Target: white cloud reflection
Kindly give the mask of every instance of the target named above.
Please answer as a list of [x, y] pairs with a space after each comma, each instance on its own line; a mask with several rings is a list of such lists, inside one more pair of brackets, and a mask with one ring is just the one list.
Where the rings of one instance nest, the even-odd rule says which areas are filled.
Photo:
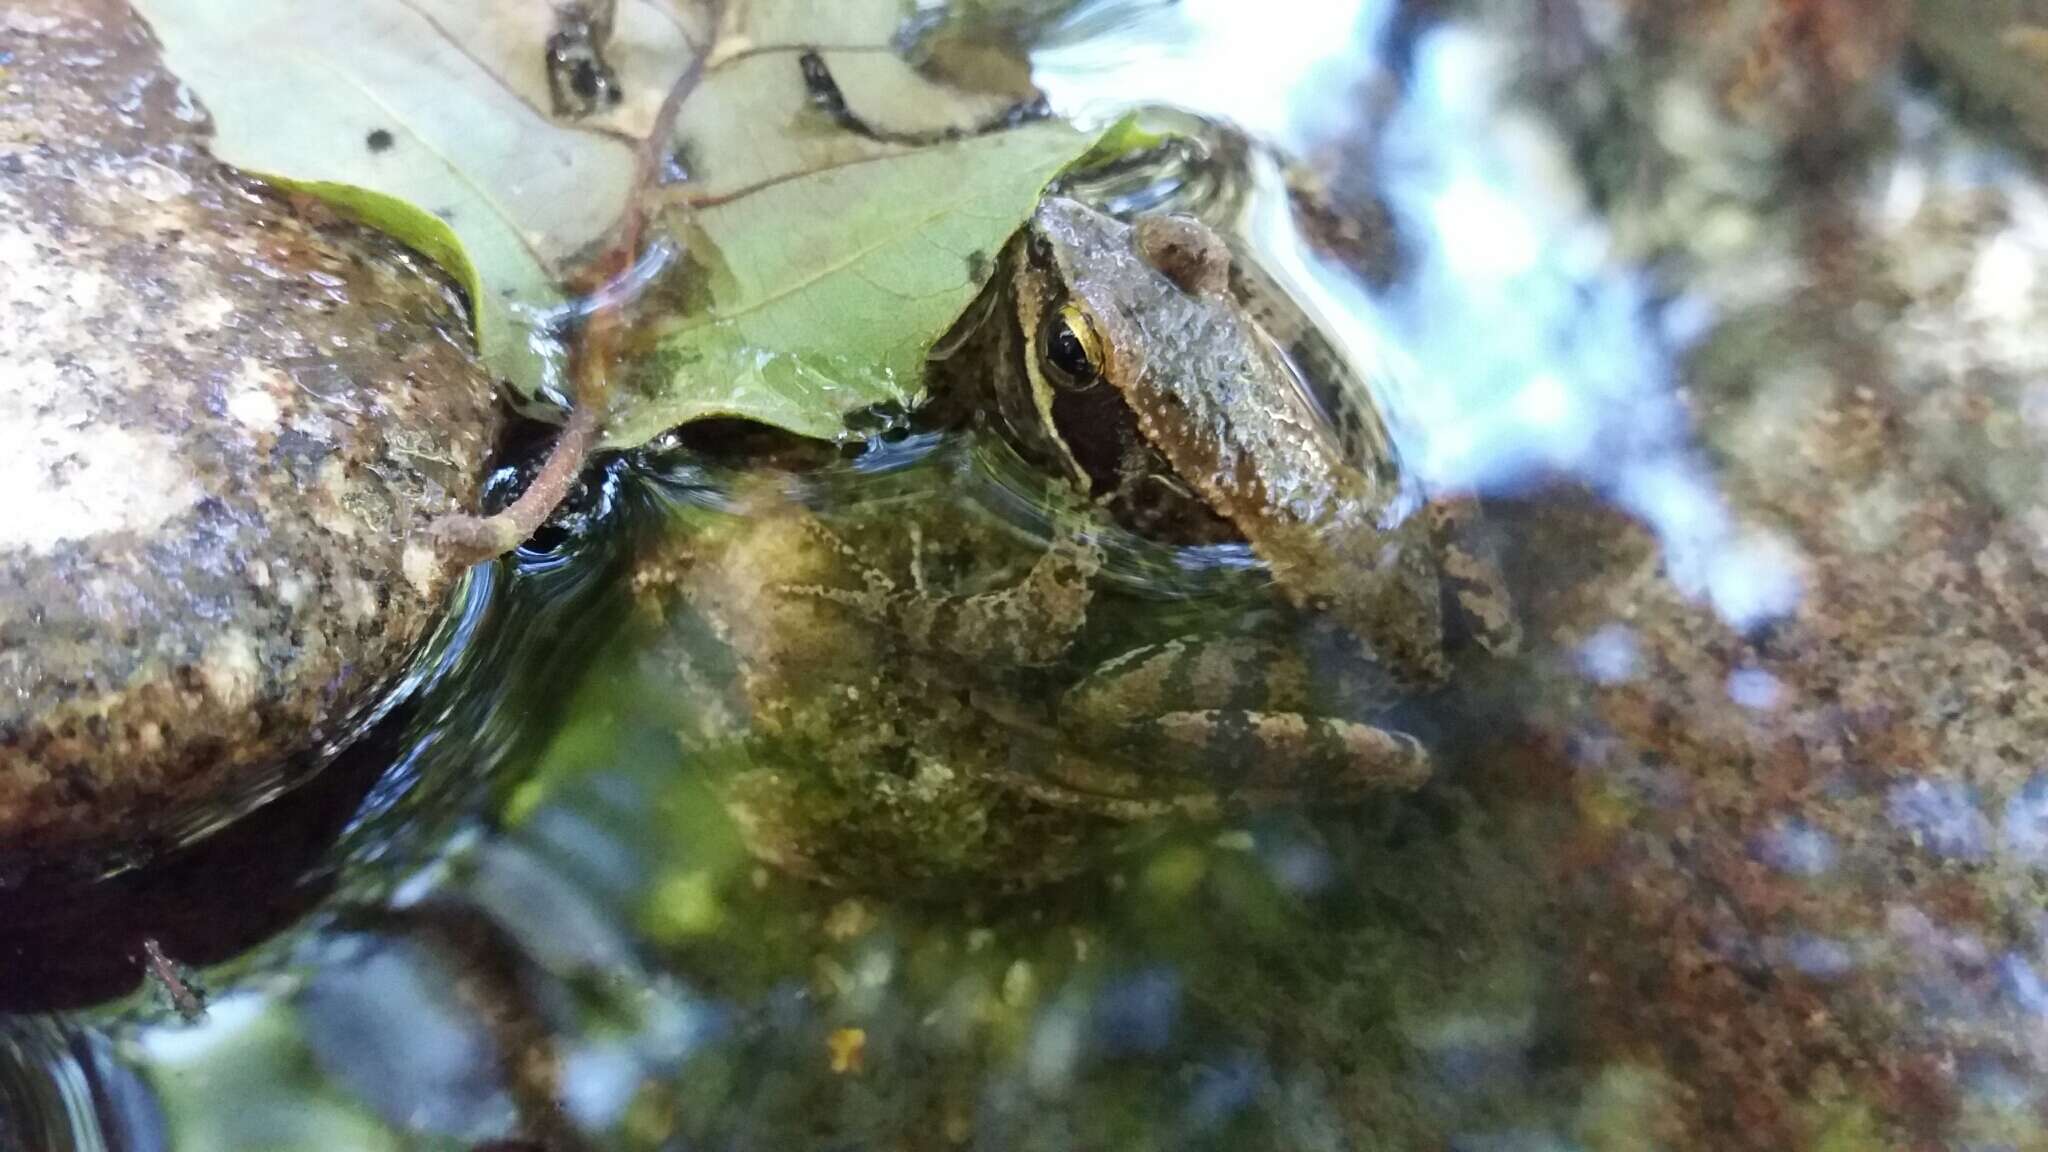
[[1164, 103], [1232, 122], [1261, 138], [1295, 151], [1344, 128], [1349, 116], [1349, 88], [1370, 61], [1362, 51], [1391, 5], [1378, 0], [1276, 0], [1256, 4], [1239, 0], [1181, 0], [1177, 3], [1129, 3], [1098, 6], [1097, 16], [1116, 25], [1105, 33], [1093, 18], [1081, 21], [1075, 37], [1047, 44], [1033, 56], [1039, 82], [1062, 115], [1105, 120], [1131, 104]]

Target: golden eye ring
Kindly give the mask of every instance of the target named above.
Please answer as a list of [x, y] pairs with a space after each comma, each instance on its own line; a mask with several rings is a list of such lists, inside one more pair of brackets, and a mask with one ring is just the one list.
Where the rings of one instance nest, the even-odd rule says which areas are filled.
[[1090, 387], [1100, 378], [1102, 349], [1100, 339], [1091, 320], [1077, 304], [1069, 302], [1047, 316], [1041, 341], [1043, 362], [1046, 375], [1055, 386], [1068, 390], [1080, 390]]

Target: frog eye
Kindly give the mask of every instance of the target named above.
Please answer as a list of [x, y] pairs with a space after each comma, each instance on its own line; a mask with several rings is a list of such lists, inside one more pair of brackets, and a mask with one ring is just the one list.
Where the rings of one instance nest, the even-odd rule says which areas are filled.
[[1078, 305], [1069, 303], [1047, 317], [1041, 341], [1046, 375], [1056, 386], [1071, 390], [1084, 389], [1094, 384], [1100, 375], [1101, 345], [1093, 324]]

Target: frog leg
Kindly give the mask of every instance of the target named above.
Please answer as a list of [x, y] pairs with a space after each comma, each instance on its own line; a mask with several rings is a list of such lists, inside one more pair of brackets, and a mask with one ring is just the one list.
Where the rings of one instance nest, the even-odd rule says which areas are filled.
[[[1026, 789], [1049, 801], [1134, 819], [1170, 810], [1210, 818], [1226, 810], [1304, 801], [1339, 802], [1382, 790], [1416, 787], [1431, 774], [1430, 755], [1414, 737], [1353, 719], [1312, 710], [1309, 670], [1299, 651], [1242, 639], [1179, 640], [1139, 649], [1106, 664], [1071, 690], [1061, 705], [1061, 743], [1050, 770]], [[1364, 712], [1379, 711], [1398, 694], [1383, 672], [1366, 673], [1346, 697]]]
[[1130, 650], [1099, 665], [1068, 691], [1060, 709], [1068, 726], [1084, 733], [1115, 726], [1132, 717], [1157, 715], [1178, 709], [1298, 712], [1309, 709], [1309, 669], [1301, 651], [1272, 643], [1236, 637], [1183, 637]]
[[1425, 508], [1440, 559], [1441, 580], [1453, 615], [1469, 638], [1488, 654], [1510, 657], [1520, 648], [1521, 626], [1495, 546], [1487, 531], [1478, 501], [1471, 497], [1441, 497], [1431, 501]]
[[1415, 514], [1388, 528], [1350, 514], [1337, 527], [1300, 523], [1263, 525], [1251, 543], [1268, 561], [1276, 582], [1310, 617], [1329, 620], [1362, 642], [1368, 660], [1392, 671], [1416, 690], [1435, 689], [1453, 671], [1444, 651], [1443, 589], [1436, 544], [1426, 517]]
[[[1345, 803], [1379, 791], [1413, 789], [1432, 773], [1431, 756], [1413, 736], [1335, 717], [1228, 710], [1182, 710], [1130, 723], [1116, 747], [1084, 753], [1062, 748], [1046, 778], [1024, 789], [1044, 801], [1124, 819], [1142, 819], [1172, 811], [1209, 820], [1233, 811], [1300, 803]], [[1140, 770], [1128, 766], [1135, 762], [1160, 763], [1163, 759], [1176, 765], [1172, 770]]]

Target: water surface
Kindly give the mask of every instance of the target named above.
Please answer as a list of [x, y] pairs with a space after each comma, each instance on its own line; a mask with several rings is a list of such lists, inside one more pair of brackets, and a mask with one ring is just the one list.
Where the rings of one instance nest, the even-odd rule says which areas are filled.
[[[730, 469], [681, 449], [615, 464], [583, 536], [556, 531], [499, 572], [485, 669], [425, 693], [363, 760], [229, 833], [278, 868], [258, 877], [204, 855], [156, 869], [112, 915], [143, 917], [214, 994], [203, 1021], [189, 1024], [146, 988], [123, 1001], [120, 957], [66, 967], [51, 928], [11, 931], [20, 972], [0, 1034], [0, 1134], [32, 1148], [1432, 1148], [1485, 1149], [2042, 1147], [2048, 935], [2040, 894], [2048, 844], [2048, 512], [2040, 497], [2048, 346], [2048, 213], [2025, 107], [1945, 51], [1951, 18], [1924, 6], [1817, 4], [1189, 4], [1086, 5], [1045, 29], [1038, 72], [1056, 111], [1089, 120], [1162, 103], [1245, 128], [1257, 143], [1217, 190], [1200, 164], [1119, 195], [1246, 196], [1242, 240], [1382, 389], [1394, 438], [1420, 478], [1487, 495], [1528, 624], [1528, 651], [1413, 711], [1440, 764], [1421, 791], [1332, 809], [1257, 811], [1213, 825], [1142, 830], [1065, 884], [928, 897], [816, 887], [759, 862], [728, 813], [714, 688], [679, 672], [673, 633], [648, 626], [624, 588], [625, 554], [667, 534], [747, 524]], [[1044, 527], [1001, 481], [962, 483], [959, 447], [911, 439], [851, 457], [810, 478], [819, 499], [964, 502], [1026, 544]], [[1388, 229], [1369, 259], [1333, 259], [1305, 242], [1276, 187], [1278, 153], [1300, 161], [1344, 214]], [[1193, 594], [1258, 596], [1240, 555], [1149, 566], [1142, 548], [1123, 558], [1126, 593], [1166, 614]]]

